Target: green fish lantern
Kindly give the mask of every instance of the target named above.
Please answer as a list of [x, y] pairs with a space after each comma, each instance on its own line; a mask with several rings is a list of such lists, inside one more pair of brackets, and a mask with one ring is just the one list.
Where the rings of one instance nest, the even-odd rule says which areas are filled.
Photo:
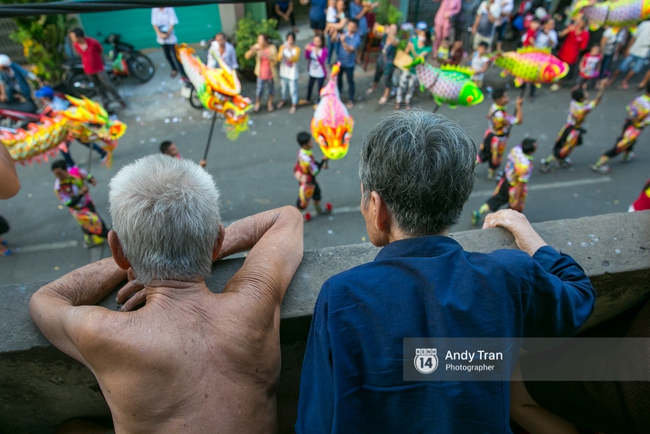
[[465, 106], [471, 106], [479, 104], [483, 101], [484, 96], [481, 90], [471, 79], [474, 70], [466, 67], [445, 65], [440, 68], [436, 68], [426, 63], [422, 57], [416, 59], [409, 67], [414, 68], [422, 91], [426, 89], [431, 93], [437, 105], [440, 106], [444, 103], [448, 103], [450, 108], [455, 109], [458, 105]]

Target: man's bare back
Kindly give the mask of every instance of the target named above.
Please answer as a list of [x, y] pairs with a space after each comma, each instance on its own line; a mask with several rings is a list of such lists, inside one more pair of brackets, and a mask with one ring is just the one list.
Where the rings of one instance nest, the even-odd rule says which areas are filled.
[[145, 306], [133, 312], [115, 312], [99, 307], [85, 305], [96, 303], [126, 277], [124, 258], [114, 249], [115, 235], [110, 238], [114, 256], [75, 271], [44, 287], [34, 295], [30, 307], [34, 320], [49, 340], [60, 349], [85, 364], [95, 374], [112, 413], [116, 433], [269, 433], [276, 429], [276, 392], [280, 369], [280, 351], [279, 340], [280, 306], [285, 291], [302, 257], [302, 217], [296, 209], [287, 207], [254, 216], [231, 225], [226, 231], [217, 259], [250, 249], [246, 261], [220, 294], [213, 294], [202, 280], [186, 282], [176, 281], [156, 282], [142, 290], [136, 280], [130, 282], [119, 292], [118, 299], [128, 311], [147, 299]]

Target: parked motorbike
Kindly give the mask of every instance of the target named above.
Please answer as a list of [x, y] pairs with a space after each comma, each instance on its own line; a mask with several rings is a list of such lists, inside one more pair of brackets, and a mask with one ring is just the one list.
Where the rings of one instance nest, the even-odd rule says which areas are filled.
[[[155, 72], [155, 67], [150, 58], [141, 52], [135, 49], [133, 45], [121, 41], [121, 36], [118, 34], [110, 33], [104, 42], [113, 46], [109, 53], [111, 60], [110, 62], [105, 62], [105, 70], [112, 81], [117, 84], [124, 77], [133, 77], [143, 83], [149, 81], [153, 76]], [[73, 59], [64, 63], [65, 75], [64, 80], [66, 85], [67, 93], [76, 97], [84, 96], [91, 98], [95, 96], [97, 92], [93, 83], [86, 75], [83, 70], [83, 66], [80, 59]]]

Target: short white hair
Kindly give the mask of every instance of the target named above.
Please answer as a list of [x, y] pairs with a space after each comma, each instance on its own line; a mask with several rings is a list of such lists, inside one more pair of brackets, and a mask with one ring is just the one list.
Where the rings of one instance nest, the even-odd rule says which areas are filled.
[[174, 280], [185, 281], [211, 275], [213, 247], [219, 234], [220, 220], [218, 200], [219, 192], [212, 177], [196, 163], [158, 154], [142, 158], [122, 168], [111, 180], [109, 198], [113, 227], [121, 243], [123, 253], [130, 263], [136, 277], [141, 284], [147, 285], [156, 280]]

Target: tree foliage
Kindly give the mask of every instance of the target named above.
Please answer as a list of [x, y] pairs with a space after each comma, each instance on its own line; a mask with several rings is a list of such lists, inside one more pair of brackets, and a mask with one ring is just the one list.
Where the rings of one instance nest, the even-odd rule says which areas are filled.
[[[64, 60], [64, 49], [65, 39], [69, 30], [77, 23], [76, 19], [70, 18], [65, 15], [41, 15], [37, 16], [14, 18], [19, 28], [10, 35], [10, 39], [22, 44], [26, 59], [32, 66], [32, 71], [39, 77], [52, 84], [60, 82], [63, 73], [62, 64]], [[1, 3], [8, 4], [31, 3], [47, 3], [49, 0], [0, 0]]]

